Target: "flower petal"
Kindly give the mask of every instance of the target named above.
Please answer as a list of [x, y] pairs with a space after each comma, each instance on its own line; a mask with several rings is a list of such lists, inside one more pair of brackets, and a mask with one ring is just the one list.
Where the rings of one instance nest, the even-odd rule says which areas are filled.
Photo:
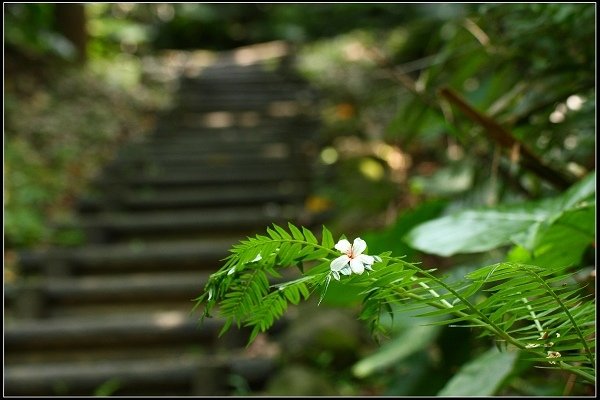
[[359, 260], [364, 264], [368, 264], [369, 265], [373, 264], [375, 260], [374, 257], [368, 255], [362, 254], [361, 254], [356, 257], [355, 258]]
[[362, 274], [364, 271], [364, 267], [363, 262], [358, 259], [354, 259], [350, 260], [350, 267], [354, 273], [358, 274]]
[[339, 281], [340, 280], [340, 276], [338, 272], [336, 271], [332, 271], [332, 274], [334, 278], [335, 279]]
[[347, 255], [343, 255], [331, 261], [330, 267], [332, 271], [339, 271], [345, 266], [349, 263], [350, 259]]
[[340, 271], [343, 275], [351, 275], [352, 271], [349, 265], [345, 265]]
[[367, 245], [365, 241], [358, 237], [353, 241], [352, 252], [353, 256], [355, 257], [363, 253], [366, 249]]
[[352, 247], [349, 241], [345, 239], [343, 239], [339, 241], [338, 242], [334, 247], [339, 251], [343, 253], [348, 253], [352, 248]]

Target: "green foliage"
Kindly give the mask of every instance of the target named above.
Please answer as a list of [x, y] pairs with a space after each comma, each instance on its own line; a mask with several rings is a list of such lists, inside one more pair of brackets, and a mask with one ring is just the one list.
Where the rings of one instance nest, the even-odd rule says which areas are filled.
[[[144, 119], [145, 112], [161, 108], [161, 103], [155, 101], [148, 88], [139, 86], [129, 87], [108, 83], [106, 77], [87, 70], [61, 68], [60, 75], [53, 69], [45, 70], [48, 81], [33, 82], [26, 70], [13, 73], [6, 86], [7, 106], [5, 110], [5, 244], [11, 248], [37, 245], [48, 242], [70, 245], [81, 243], [82, 238], [78, 231], [55, 235], [48, 227], [48, 221], [66, 217], [76, 198], [83, 191], [90, 179], [114, 154], [117, 146], [125, 140], [143, 134], [149, 127]], [[165, 91], [161, 90], [159, 94], [162, 99], [166, 98]]]
[[415, 353], [426, 348], [433, 339], [437, 337], [441, 329], [439, 326], [417, 325], [413, 325], [394, 337], [374, 353], [364, 358], [353, 366], [353, 374], [359, 378], [363, 378], [386, 369], [397, 364]]
[[[475, 6], [458, 12], [459, 5], [450, 18], [441, 20], [432, 9], [423, 8], [420, 18], [384, 32], [354, 31], [327, 41], [323, 40], [304, 47], [301, 68], [306, 76], [329, 95], [323, 113], [327, 135], [331, 135], [333, 145], [342, 152], [344, 142], [334, 138], [352, 135], [370, 143], [383, 140], [410, 154], [418, 168], [418, 162], [448, 163], [449, 167], [441, 166], [433, 177], [417, 168], [409, 170], [409, 186], [421, 196], [453, 198], [458, 209], [467, 202], [479, 206], [557, 194], [542, 183], [544, 179], [510, 159], [508, 151], [502, 152], [482, 127], [467, 120], [438, 94], [441, 88], [448, 87], [458, 92], [477, 110], [493, 118], [545, 163], [560, 171], [581, 177], [594, 169], [595, 122], [593, 57], [594, 7], [588, 4], [500, 4]], [[341, 116], [334, 111], [339, 104], [351, 104], [356, 111], [352, 115]], [[399, 197], [407, 194], [398, 190]]]
[[66, 38], [55, 31], [54, 26], [54, 4], [33, 4], [29, 3], [25, 4], [14, 3], [5, 5], [4, 26], [5, 43], [21, 50], [31, 56], [36, 56], [53, 55], [65, 59], [74, 59], [76, 51], [74, 47]]
[[[339, 253], [329, 252], [304, 264], [300, 278], [291, 281], [306, 284], [308, 293], [344, 293], [362, 304], [359, 316], [378, 338], [393, 335], [381, 351], [357, 363], [359, 376], [376, 376], [375, 371], [388, 373], [389, 394], [433, 390], [432, 395], [449, 379], [448, 367], [459, 368], [466, 361], [453, 382], [448, 382], [441, 393], [464, 395], [457, 387], [482, 395], [517, 393], [558, 393], [555, 385], [546, 392], [534, 385], [539, 374], [547, 382], [557, 368], [576, 374], [579, 381], [595, 382], [595, 290], [581, 281], [595, 248], [595, 9], [591, 4], [494, 4], [462, 7], [418, 7], [420, 19], [411, 19], [392, 29], [359, 29], [303, 47], [300, 58], [303, 74], [327, 94], [321, 112], [326, 125], [323, 134], [338, 180], [322, 191], [335, 200], [347, 221], [352, 214], [358, 228], [342, 229], [366, 234], [372, 253], [380, 254], [382, 261], [373, 265], [374, 271], [362, 275], [343, 276], [340, 282], [332, 282], [327, 265]], [[435, 352], [443, 339], [433, 334], [413, 349], [402, 336], [410, 333], [392, 329], [388, 321], [409, 310], [420, 315], [415, 321], [429, 324], [433, 332], [441, 324], [479, 333], [480, 346], [468, 354], [462, 360], [443, 363], [438, 371], [448, 373], [435, 387], [432, 375], [435, 362], [416, 352], [418, 347]], [[506, 131], [517, 145], [506, 146], [489, 129], [441, 94], [440, 89], [451, 88], [475, 111]], [[580, 182], [568, 190], [551, 186], [552, 177], [522, 161], [525, 147], [539, 163]], [[442, 259], [423, 256], [424, 264], [439, 263], [445, 276], [386, 253], [405, 254], [412, 260], [421, 255], [416, 250], [451, 258]], [[408, 205], [437, 200], [439, 207], [426, 208], [413, 219], [402, 210]], [[390, 221], [390, 210], [400, 211], [395, 223], [377, 231], [378, 221]], [[369, 182], [367, 163], [379, 165], [379, 180]], [[396, 383], [401, 379], [422, 381], [426, 389]], [[492, 341], [501, 351], [482, 354]], [[277, 292], [278, 285], [268, 286], [265, 298]], [[276, 264], [278, 269], [294, 264], [294, 257], [288, 255], [288, 265]], [[465, 274], [455, 264], [474, 266]], [[291, 302], [280, 295], [280, 309]], [[410, 369], [413, 375], [400, 374], [400, 368]], [[287, 234], [300, 241], [293, 228]]]
[[122, 382], [116, 378], [112, 378], [114, 379], [110, 379], [103, 383], [94, 390], [94, 396], [106, 397], [112, 395], [122, 386]]
[[[412, 247], [430, 253], [447, 256], [463, 252], [480, 252], [511, 244], [518, 244], [529, 251], [534, 258], [540, 258], [542, 252], [557, 248], [555, 244], [560, 244], [561, 240], [571, 240], [570, 251], [564, 265], [571, 265], [579, 260], [585, 248], [593, 242], [594, 236], [595, 206], [595, 173], [591, 173], [583, 180], [562, 195], [554, 198], [532, 202], [499, 206], [485, 209], [461, 211], [438, 219], [434, 219], [418, 226], [407, 234], [406, 240]], [[555, 264], [555, 260], [543, 259]]]
[[417, 12], [414, 8], [392, 4], [312, 4], [308, 6], [298, 4], [175, 4], [171, 6], [171, 16], [155, 22], [155, 43], [160, 48], [198, 48], [221, 49], [274, 40], [283, 40], [299, 42], [330, 36], [353, 29], [359, 26], [378, 29], [396, 25]]
[[[417, 311], [420, 317], [437, 318], [431, 325], [456, 325], [481, 329], [482, 335], [493, 337], [499, 347], [511, 352], [518, 351], [525, 352], [532, 361], [567, 370], [593, 383], [595, 368], [595, 347], [594, 300], [584, 295], [579, 286], [568, 281], [569, 273], [564, 267], [550, 268], [506, 262], [480, 268], [469, 274], [462, 280], [450, 282], [447, 278], [439, 278], [429, 271], [384, 252], [379, 255], [380, 261], [375, 263], [371, 272], [342, 278], [345, 284], [360, 287], [364, 296], [359, 318], [365, 321], [374, 335], [390, 332], [381, 319], [387, 313], [393, 316], [392, 306], [399, 305], [404, 309]], [[326, 290], [332, 277], [328, 265], [339, 253], [330, 248], [333, 243], [331, 234], [324, 226], [321, 242], [306, 228], [300, 229], [290, 223], [287, 230], [275, 225], [267, 230], [267, 235], [257, 235], [234, 245], [222, 268], [212, 275], [196, 305], [204, 305], [203, 318], [212, 316], [214, 307], [219, 304], [219, 314], [226, 320], [222, 334], [233, 325], [251, 327], [250, 343], [261, 332], [268, 330], [284, 313], [288, 304], [295, 304], [308, 298], [314, 289]], [[302, 277], [281, 284], [269, 285], [268, 277], [280, 277], [279, 269], [310, 263], [311, 268], [301, 267]], [[414, 350], [400, 346], [398, 351], [402, 355]], [[548, 358], [552, 355], [561, 355], [557, 358]]]
[[394, 224], [383, 230], [367, 232], [361, 236], [366, 241], [371, 244], [370, 251], [379, 252], [389, 250], [399, 254], [405, 254], [407, 258], [412, 259], [416, 256], [416, 252], [403, 238], [411, 229], [425, 221], [430, 220], [438, 216], [443, 210], [446, 205], [446, 201], [442, 200], [433, 200], [421, 204], [414, 209], [406, 211], [400, 215], [398, 217]]
[[302, 298], [307, 299], [309, 295], [309, 289], [322, 281], [327, 273], [328, 262], [324, 262], [313, 268], [301, 278], [277, 286], [273, 291], [269, 284], [268, 277], [281, 277], [276, 268], [283, 266], [296, 265], [302, 270], [303, 263], [317, 261], [334, 252], [330, 250], [333, 242], [330, 232], [324, 227], [321, 242], [306, 228], [300, 230], [290, 223], [290, 233], [276, 225], [267, 229], [268, 236], [258, 235], [243, 241], [233, 247], [222, 268], [211, 276], [203, 294], [197, 300], [197, 305], [207, 301], [203, 317], [210, 317], [217, 299], [222, 300], [219, 309], [221, 315], [226, 318], [226, 323], [222, 331], [223, 334], [234, 322], [239, 327], [242, 323], [253, 328], [251, 340], [260, 332], [266, 331], [275, 321], [283, 315], [288, 303], [297, 304]]
[[496, 348], [492, 348], [467, 364], [456, 374], [438, 394], [438, 396], [458, 396], [462, 397], [471, 396], [489, 396], [494, 395], [502, 383], [512, 371], [517, 357], [517, 353], [511, 352], [499, 352]]

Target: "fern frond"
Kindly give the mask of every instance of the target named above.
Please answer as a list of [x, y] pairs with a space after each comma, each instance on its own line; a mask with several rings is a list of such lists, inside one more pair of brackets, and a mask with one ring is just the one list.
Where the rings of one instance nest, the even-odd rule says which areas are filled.
[[[580, 296], [581, 288], [568, 283], [560, 284], [568, 274], [561, 274], [562, 268], [543, 268], [536, 266], [513, 263], [502, 263], [479, 269], [466, 277], [483, 282], [493, 282], [498, 284], [485, 289], [492, 294], [476, 306], [478, 309], [489, 316], [490, 321], [496, 324], [517, 340], [524, 342], [526, 347], [534, 349], [539, 347], [556, 351], [569, 351], [583, 348], [585, 355], [583, 361], [595, 366], [594, 350], [595, 346], [595, 324], [587, 324], [593, 317], [595, 306], [593, 301], [583, 302]], [[571, 354], [561, 352], [561, 361], [573, 360]], [[561, 279], [555, 278], [557, 274]]]
[[258, 333], [267, 329], [283, 314], [288, 302], [296, 305], [302, 298], [307, 299], [310, 293], [309, 286], [319, 286], [329, 271], [328, 261], [312, 268], [305, 279], [273, 287], [269, 285], [269, 277], [280, 277], [277, 269], [291, 266], [306, 262], [315, 262], [326, 257], [337, 254], [333, 249], [333, 239], [331, 233], [323, 226], [321, 244], [311, 231], [303, 227], [299, 228], [289, 222], [288, 227], [289, 231], [275, 224], [267, 229], [267, 235], [257, 235], [241, 241], [232, 247], [229, 254], [224, 260], [224, 264], [216, 273], [212, 274], [204, 289], [204, 293], [196, 299], [196, 305], [205, 304], [202, 319], [210, 317], [215, 306], [219, 304], [219, 314], [227, 320], [222, 333], [234, 324], [254, 327], [250, 339], [250, 343]]
[[[493, 336], [499, 345], [512, 347], [527, 353], [530, 360], [543, 362], [551, 368], [561, 368], [595, 383], [595, 303], [569, 278], [571, 273], [562, 268], [551, 268], [515, 263], [500, 263], [480, 268], [467, 275], [464, 280], [450, 282], [448, 278], [434, 275], [434, 270], [426, 270], [386, 252], [379, 255], [372, 271], [343, 277], [344, 283], [361, 288], [362, 306], [359, 318], [365, 321], [375, 337], [388, 334], [388, 329], [381, 319], [387, 313], [393, 318], [394, 305], [413, 311], [420, 317], [435, 318], [431, 324], [481, 328], [481, 336]], [[211, 276], [196, 304], [204, 304], [203, 318], [211, 316], [214, 309], [218, 304], [220, 315], [226, 319], [221, 334], [234, 325], [252, 327], [249, 343], [283, 316], [287, 308], [309, 298], [315, 290], [321, 289], [321, 300], [332, 277], [331, 262], [341, 254], [333, 248], [335, 243], [331, 233], [323, 226], [320, 240], [309, 230], [289, 223], [286, 229], [277, 225], [267, 228], [267, 234], [247, 238], [232, 247], [221, 268]], [[272, 286], [268, 279], [282, 276], [279, 272], [282, 268], [300, 266], [302, 277]]]

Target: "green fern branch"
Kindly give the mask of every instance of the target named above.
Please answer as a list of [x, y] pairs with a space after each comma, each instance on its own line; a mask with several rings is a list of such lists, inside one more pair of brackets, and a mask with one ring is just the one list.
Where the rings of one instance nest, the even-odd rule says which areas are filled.
[[[559, 283], [568, 275], [564, 270], [509, 263], [503, 263], [481, 268], [467, 275], [465, 281], [449, 283], [443, 278], [386, 252], [379, 255], [374, 268], [360, 275], [347, 271], [341, 276], [344, 283], [362, 287], [363, 307], [359, 317], [366, 322], [374, 335], [386, 333], [380, 318], [386, 312], [393, 316], [392, 305], [400, 303], [406, 308], [426, 309], [420, 316], [447, 316], [440, 324], [455, 324], [459, 322], [471, 327], [478, 327], [501, 341], [529, 354], [533, 360], [546, 362], [573, 373], [591, 382], [595, 382], [594, 334], [595, 330], [593, 301], [584, 301], [579, 294], [579, 288]], [[332, 277], [331, 262], [340, 255], [330, 232], [324, 226], [320, 241], [307, 229], [288, 224], [288, 231], [276, 225], [267, 229], [267, 235], [257, 235], [233, 246], [222, 268], [210, 277], [203, 294], [196, 299], [196, 306], [202, 303], [205, 307], [202, 318], [211, 316], [214, 306], [219, 305], [221, 315], [227, 319], [221, 334], [234, 324], [252, 327], [249, 343], [261, 332], [268, 330], [276, 320], [283, 316], [289, 303], [295, 304], [308, 299], [313, 291], [320, 288], [323, 296]], [[300, 265], [306, 262], [311, 266], [306, 272], [301, 266], [302, 277], [283, 283], [270, 285], [267, 278], [280, 276], [277, 269]], [[487, 296], [476, 303], [470, 300], [475, 294]]]
[[594, 355], [588, 345], [587, 341], [584, 336], [578, 324], [575, 320], [572, 314], [569, 309], [563, 302], [561, 299], [547, 283], [534, 271], [528, 270], [528, 273], [535, 277], [537, 281], [541, 284], [554, 299], [562, 310], [568, 317], [579, 338], [582, 345], [591, 364], [594, 365], [595, 361]]

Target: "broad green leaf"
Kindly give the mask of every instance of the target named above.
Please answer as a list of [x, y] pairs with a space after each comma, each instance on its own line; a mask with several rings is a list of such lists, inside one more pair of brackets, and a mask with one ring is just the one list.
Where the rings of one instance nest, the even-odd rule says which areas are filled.
[[509, 244], [511, 236], [527, 229], [534, 223], [543, 220], [545, 215], [537, 216], [529, 210], [515, 211], [511, 212], [492, 210], [481, 210], [479, 211], [466, 211], [437, 219], [420, 225], [408, 233], [405, 239], [412, 247], [425, 252], [445, 256], [449, 256], [459, 253], [481, 252]]
[[538, 233], [532, 252], [522, 247], [517, 247], [509, 253], [508, 260], [512, 261], [549, 267], [558, 266], [570, 266], [579, 263], [586, 249], [594, 243], [595, 215], [595, 210], [593, 206], [570, 210], [564, 213], [549, 227]]
[[589, 198], [594, 192], [595, 173], [591, 173], [579, 183], [575, 185], [561, 196], [536, 202], [530, 202], [512, 205], [505, 205], [493, 208], [463, 211], [427, 222], [418, 226], [409, 232], [405, 239], [410, 245], [419, 250], [443, 256], [448, 256], [460, 253], [480, 252], [517, 242], [522, 245], [530, 245], [539, 241], [541, 235], [555, 223], [561, 220], [563, 214], [581, 208], [581, 202]]
[[376, 254], [387, 250], [391, 250], [395, 255], [405, 255], [412, 257], [415, 251], [404, 242], [401, 238], [413, 228], [419, 224], [431, 219], [439, 216], [447, 204], [446, 200], [433, 200], [422, 204], [413, 209], [404, 211], [397, 219], [393, 225], [383, 230], [363, 233], [362, 238], [369, 244], [369, 254]]
[[595, 192], [595, 186], [596, 182], [595, 177], [595, 170], [589, 174], [577, 184], [570, 188], [563, 196], [563, 202], [561, 208], [566, 210], [572, 208], [582, 201], [590, 198]]
[[458, 372], [437, 395], [440, 396], [458, 396], [462, 397], [471, 396], [489, 396], [494, 395], [505, 379], [512, 371], [519, 352], [499, 352], [495, 347], [463, 366]]

